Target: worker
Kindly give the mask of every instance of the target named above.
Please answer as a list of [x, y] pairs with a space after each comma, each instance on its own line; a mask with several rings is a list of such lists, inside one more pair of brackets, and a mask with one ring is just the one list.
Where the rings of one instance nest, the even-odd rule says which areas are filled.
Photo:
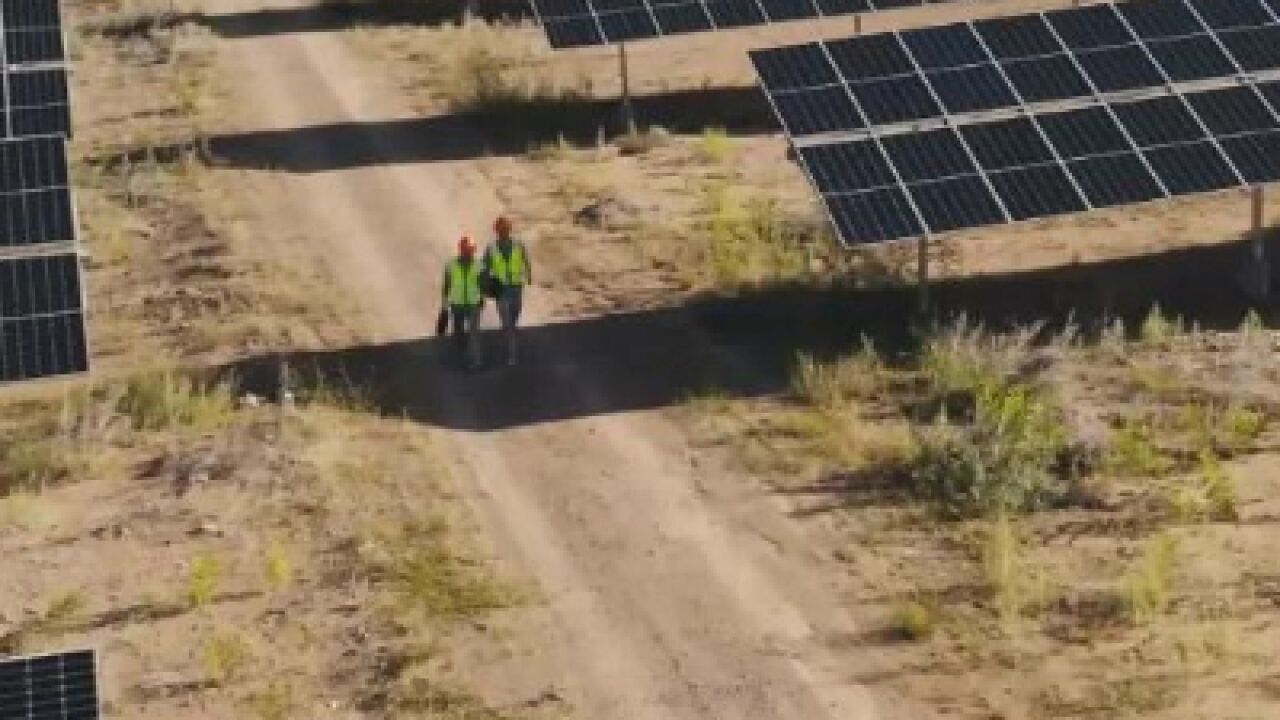
[[467, 368], [473, 370], [479, 367], [481, 358], [477, 332], [484, 299], [481, 284], [482, 267], [475, 257], [475, 245], [469, 236], [463, 236], [459, 243], [457, 256], [448, 263], [445, 269], [443, 279], [442, 302], [447, 305], [452, 322], [452, 337], [459, 360]]
[[497, 305], [501, 329], [506, 341], [508, 366], [517, 364], [518, 348], [517, 328], [522, 310], [524, 287], [532, 282], [530, 257], [524, 244], [512, 236], [512, 223], [506, 216], [500, 216], [494, 224], [496, 240], [487, 247], [484, 258], [484, 266]]

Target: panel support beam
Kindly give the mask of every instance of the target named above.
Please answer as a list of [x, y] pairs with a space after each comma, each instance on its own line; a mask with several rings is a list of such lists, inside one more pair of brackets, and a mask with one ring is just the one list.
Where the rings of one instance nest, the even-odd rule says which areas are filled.
[[627, 54], [627, 46], [625, 42], [617, 42], [618, 50], [621, 91], [621, 97], [620, 120], [623, 133], [633, 136], [637, 131], [637, 127], [630, 90], [629, 68]]
[[1250, 249], [1246, 273], [1248, 290], [1257, 302], [1265, 302], [1270, 298], [1271, 272], [1266, 250], [1265, 215], [1265, 201], [1264, 186], [1258, 185], [1250, 188], [1251, 208], [1251, 218]]
[[930, 281], [929, 272], [929, 243], [930, 237], [927, 233], [918, 237], [917, 243], [917, 311], [922, 321], [927, 321], [931, 308], [931, 304], [929, 288]]

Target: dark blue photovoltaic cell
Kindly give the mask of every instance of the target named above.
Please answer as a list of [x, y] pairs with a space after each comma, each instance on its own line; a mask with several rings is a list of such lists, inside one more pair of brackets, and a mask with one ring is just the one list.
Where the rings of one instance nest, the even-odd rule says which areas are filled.
[[1270, 14], [1258, 0], [1187, 0], [1192, 7], [1210, 27], [1219, 30], [1244, 27], [1258, 27], [1274, 22]]
[[1182, 101], [1177, 96], [1167, 96], [1150, 100], [1113, 106], [1116, 116], [1139, 147], [1144, 147], [1192, 141], [1204, 138], [1205, 133]]
[[923, 231], [903, 191], [897, 187], [851, 195], [825, 196], [825, 201], [841, 238], [847, 245], [871, 243], [922, 235]]
[[1231, 31], [1220, 33], [1221, 40], [1235, 60], [1247, 71], [1256, 71], [1280, 68], [1280, 26], [1271, 26], [1266, 28]]
[[1021, 166], [1051, 163], [1055, 161], [1053, 154], [1031, 121], [1025, 117], [1006, 120], [975, 124], [961, 127], [960, 132], [982, 168], [989, 171]]
[[0, 247], [69, 242], [75, 239], [70, 193], [67, 187], [67, 169], [64, 140], [49, 138], [0, 141]]
[[1280, 132], [1269, 132], [1224, 139], [1221, 142], [1223, 149], [1249, 183], [1260, 183], [1280, 181]]
[[643, 10], [647, 9], [645, 3], [641, 0], [589, 0], [596, 12], [601, 14], [605, 13], [629, 11]]
[[1132, 0], [1117, 4], [1117, 8], [1141, 38], [1179, 37], [1203, 32], [1204, 28], [1194, 15], [1180, 2], [1172, 2], [1168, 0]]
[[1017, 105], [1017, 99], [999, 72], [992, 65], [980, 65], [957, 70], [933, 72], [928, 75], [929, 82], [944, 105], [952, 113], [974, 112]]
[[1224, 54], [1216, 42], [1207, 36], [1197, 36], [1189, 38], [1148, 42], [1148, 47], [1153, 56], [1174, 82], [1185, 82], [1212, 77], [1223, 77], [1235, 74], [1236, 70], [1230, 59]]
[[768, 89], [776, 91], [793, 88], [816, 87], [838, 84], [839, 79], [827, 58], [821, 46], [815, 43], [750, 52], [750, 57], [764, 86]]
[[1087, 210], [1086, 206], [1064, 170], [1059, 165], [1045, 165], [989, 174], [989, 180], [1014, 221]]
[[15, 71], [9, 73], [10, 102], [13, 124], [12, 133], [13, 137], [25, 137], [37, 135], [70, 135], [71, 123], [68, 101], [67, 74], [64, 67], [52, 69]]
[[823, 15], [841, 15], [859, 13], [873, 9], [869, 0], [818, 0], [817, 4]]
[[1003, 64], [1004, 71], [1024, 101], [1030, 103], [1060, 100], [1091, 95], [1092, 91], [1087, 82], [1075, 65], [1068, 57], [1060, 55], [1052, 57], [1008, 62]]
[[1038, 116], [1038, 121], [1049, 140], [1064, 159], [1134, 150], [1108, 111], [1102, 107], [1090, 108]]
[[594, 19], [589, 17], [584, 17], [547, 20], [542, 21], [551, 46], [556, 49], [601, 44], [602, 39]]
[[868, 121], [873, 124], [887, 124], [938, 116], [943, 114], [922, 80], [917, 76], [906, 76], [867, 82], [852, 86], [852, 91]]
[[65, 59], [58, 0], [5, 0], [2, 11], [6, 58], [9, 64], [20, 64], [61, 61]]
[[859, 129], [864, 126], [844, 86], [840, 85], [775, 94], [774, 100], [785, 127], [790, 134], [797, 137], [824, 132]]
[[1083, 52], [1077, 55], [1078, 62], [1100, 92], [1116, 92], [1160, 85], [1164, 83], [1163, 77], [1140, 47], [1133, 46]]
[[1235, 174], [1214, 145], [1210, 141], [1166, 147], [1143, 151], [1153, 170], [1171, 194], [1182, 195], [1229, 188], [1241, 184]]
[[831, 145], [820, 145], [800, 149], [800, 156], [821, 194], [846, 193], [893, 185], [896, 179], [883, 154], [872, 140], [863, 140], [854, 142]]
[[[0, 382], [12, 382], [85, 371], [88, 367], [79, 275], [79, 260], [73, 253], [52, 256], [6, 260], [0, 261]], [[5, 712], [6, 700], [18, 692], [40, 691], [46, 687], [48, 678], [42, 678], [34, 688], [24, 679], [25, 669], [15, 668], [21, 661], [0, 661], [0, 717], [11, 717]], [[83, 712], [89, 704], [96, 713], [96, 698], [87, 704], [85, 688], [77, 682], [68, 682], [68, 695], [78, 712]], [[81, 672], [72, 669], [69, 680], [78, 681]], [[97, 714], [80, 714], [67, 717], [94, 718]]]
[[901, 39], [922, 69], [952, 68], [989, 62], [988, 56], [968, 26], [963, 24], [956, 24], [901, 33]]
[[1037, 14], [1007, 18], [984, 20], [972, 24], [998, 59], [1008, 59], [1039, 56], [1062, 52], [1063, 48]]
[[1128, 44], [1134, 42], [1134, 37], [1108, 4], [1096, 6], [1046, 13], [1046, 18], [1068, 48], [1075, 50], [1081, 50]]
[[702, 31], [712, 29], [710, 19], [703, 5], [697, 2], [667, 5], [653, 5], [653, 12], [663, 34], [672, 34]]
[[632, 10], [598, 15], [600, 26], [606, 39], [612, 42], [616, 42], [653, 37], [657, 35], [657, 29], [650, 14], [647, 10]]
[[575, 17], [589, 15], [591, 11], [589, 6], [585, 0], [534, 0], [535, 8], [541, 18]]
[[979, 176], [967, 176], [909, 186], [909, 192], [931, 232], [944, 232], [956, 229], [1001, 223], [1005, 217], [990, 190]]
[[767, 16], [773, 21], [782, 21], [816, 17], [817, 11], [811, 0], [760, 0]]
[[911, 60], [897, 40], [892, 34], [882, 34], [848, 39], [827, 43], [827, 47], [841, 74], [850, 82], [910, 73], [915, 72]]
[[714, 21], [716, 26], [720, 28], [737, 27], [762, 24], [766, 21], [758, 4], [753, 0], [707, 0], [706, 6]]
[[896, 167], [904, 182], [911, 183], [976, 173], [977, 169], [969, 158], [954, 130], [946, 128], [917, 133], [908, 133], [883, 137], [881, 142], [892, 163]]
[[1213, 134], [1221, 136], [1253, 131], [1270, 130], [1280, 128], [1280, 124], [1273, 113], [1250, 87], [1233, 87], [1224, 89], [1189, 94], [1185, 95], [1196, 113]]
[[1147, 201], [1165, 197], [1164, 193], [1136, 154], [1125, 153], [1076, 160], [1068, 163], [1068, 168], [1093, 207], [1108, 207]]

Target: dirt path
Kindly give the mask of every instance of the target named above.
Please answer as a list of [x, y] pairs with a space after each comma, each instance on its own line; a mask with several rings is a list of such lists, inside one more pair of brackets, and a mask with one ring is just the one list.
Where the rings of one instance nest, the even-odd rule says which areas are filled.
[[[827, 650], [833, 640], [854, 636], [826, 589], [805, 576], [803, 542], [783, 523], [761, 530], [760, 502], [733, 491], [732, 478], [692, 466], [680, 436], [654, 413], [595, 415], [454, 434], [461, 463], [468, 468], [478, 513], [517, 572], [535, 579], [547, 601], [527, 624], [535, 654], [495, 665], [484, 678], [497, 694], [517, 700], [554, 685], [584, 719], [725, 720], [927, 717], [897, 701], [873, 700], [846, 679], [850, 671]], [[234, 81], [235, 130], [284, 131], [314, 125], [343, 124], [342, 146], [320, 140], [333, 134], [279, 132], [273, 157], [319, 158], [352, 152], [351, 143], [362, 144], [359, 154], [387, 158], [389, 163], [313, 173], [254, 171], [247, 174], [265, 240], [293, 237], [330, 260], [345, 286], [336, 290], [364, 302], [375, 338], [387, 342], [423, 337], [431, 331], [438, 271], [463, 228], [482, 236], [497, 208], [495, 194], [467, 161], [394, 164], [404, 138], [378, 134], [379, 124], [408, 117], [376, 67], [356, 56], [338, 33], [246, 34], [219, 42], [227, 76]], [[581, 360], [583, 348], [543, 345], [531, 349], [548, 376], [490, 374], [464, 380], [444, 370], [430, 356], [383, 369], [388, 378], [447, 407], [452, 427], [484, 427], [489, 403], [567, 403], [588, 406], [614, 389]], [[472, 143], [464, 128], [409, 142]], [[549, 315], [546, 294], [532, 298], [528, 320], [536, 325]], [[654, 360], [678, 358], [682, 347], [648, 348]], [[221, 14], [258, 9], [218, 3]], [[540, 391], [543, 381], [557, 392]]]

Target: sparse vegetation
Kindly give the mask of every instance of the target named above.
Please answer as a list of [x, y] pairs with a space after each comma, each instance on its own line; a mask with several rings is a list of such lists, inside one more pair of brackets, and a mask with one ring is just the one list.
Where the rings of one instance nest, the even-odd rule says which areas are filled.
[[699, 146], [700, 155], [708, 162], [715, 163], [724, 162], [728, 157], [732, 149], [731, 141], [723, 128], [709, 128], [703, 130]]
[[229, 386], [222, 384], [213, 384], [171, 367], [137, 373], [125, 381], [116, 406], [121, 414], [128, 417], [136, 430], [171, 430], [188, 428], [197, 431], [206, 431], [227, 426], [232, 420], [235, 409], [234, 396]]
[[1151, 429], [1148, 424], [1135, 420], [1123, 421], [1118, 429], [1113, 432], [1107, 447], [1104, 460], [1106, 469], [1113, 474], [1137, 477], [1156, 478], [1162, 476], [1171, 469], [1172, 463], [1153, 442]]
[[250, 658], [249, 646], [239, 634], [229, 630], [211, 634], [206, 640], [203, 651], [203, 660], [205, 671], [210, 681], [219, 686], [224, 686], [240, 679]]
[[217, 556], [206, 551], [194, 557], [189, 565], [184, 596], [188, 606], [192, 608], [198, 609], [206, 606], [215, 599], [222, 574], [222, 564]]
[[265, 687], [252, 693], [248, 698], [247, 705], [256, 720], [288, 720], [293, 717], [296, 710], [293, 688], [289, 683], [281, 681], [272, 681], [267, 683]]
[[769, 280], [776, 281], [801, 277], [808, 271], [807, 252], [813, 239], [788, 228], [777, 204], [771, 200], [755, 198], [743, 200], [730, 188], [722, 184], [712, 184], [705, 193], [704, 226], [709, 242], [710, 275], [717, 284], [724, 286], [736, 286]]
[[895, 635], [909, 641], [917, 642], [925, 640], [932, 636], [936, 627], [935, 611], [924, 604], [916, 601], [909, 601], [898, 606], [894, 613], [891, 623], [891, 627]]
[[1174, 577], [1177, 560], [1177, 540], [1170, 535], [1164, 534], [1152, 538], [1124, 583], [1125, 602], [1132, 620], [1137, 626], [1149, 624], [1164, 614], [1172, 598]]
[[270, 590], [277, 592], [284, 590], [293, 580], [293, 564], [284, 545], [274, 538], [268, 545], [264, 553], [263, 564], [264, 578]]

